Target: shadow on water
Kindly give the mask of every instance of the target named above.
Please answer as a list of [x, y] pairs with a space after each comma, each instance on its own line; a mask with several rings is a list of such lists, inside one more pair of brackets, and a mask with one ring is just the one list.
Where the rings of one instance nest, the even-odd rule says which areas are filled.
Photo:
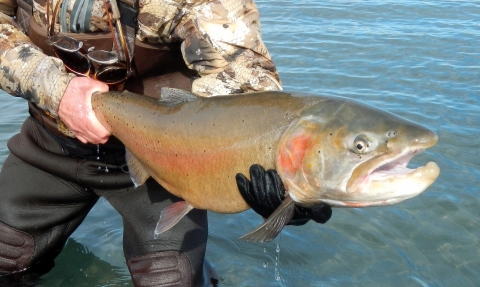
[[129, 274], [125, 274], [125, 269], [122, 267], [118, 267], [102, 260], [84, 246], [73, 239], [69, 239], [58, 257], [53, 261], [41, 262], [30, 269], [24, 272], [10, 276], [0, 277], [0, 286], [5, 287], [15, 287], [38, 286], [53, 287], [68, 286], [72, 287], [81, 286], [102, 286], [106, 287], [111, 286], [132, 286]]

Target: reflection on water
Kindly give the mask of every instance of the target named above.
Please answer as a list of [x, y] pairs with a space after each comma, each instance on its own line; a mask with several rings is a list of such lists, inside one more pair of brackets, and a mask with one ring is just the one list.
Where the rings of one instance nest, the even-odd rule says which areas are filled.
[[4, 277], [0, 277], [0, 286], [49, 286], [53, 287], [58, 286], [127, 286], [130, 284], [123, 284], [131, 279], [127, 271], [126, 273], [124, 268], [112, 265], [101, 259], [93, 253], [85, 246], [79, 243], [73, 239], [69, 239], [60, 254], [54, 262], [44, 261], [25, 272], [14, 276]]
[[[478, 193], [480, 189], [480, 48], [480, 3], [471, 1], [313, 1], [262, 1], [256, 1], [262, 14], [263, 36], [278, 67], [285, 89], [297, 90], [350, 97], [385, 109], [420, 123], [436, 131], [439, 136], [439, 144], [413, 159], [412, 166], [424, 165], [428, 161], [436, 161], [441, 169], [440, 178], [423, 195], [395, 206], [360, 209], [335, 209], [332, 219], [325, 225], [309, 223], [303, 227], [287, 227], [280, 238], [268, 244], [254, 244], [242, 242], [236, 239], [255, 228], [262, 220], [252, 211], [234, 215], [210, 214], [210, 230], [208, 256], [217, 269], [222, 286], [478, 286], [480, 282], [480, 213]], [[41, 278], [44, 286], [95, 286], [131, 286], [121, 248], [122, 226], [121, 219], [107, 202], [101, 200], [69, 242], [51, 272]], [[0, 157], [6, 157], [5, 141], [17, 130], [25, 114], [25, 105], [21, 100], [1, 95], [2, 121], [0, 125]], [[276, 249], [278, 243], [281, 249], [279, 258]]]
[[115, 266], [101, 259], [86, 247], [72, 239], [69, 239], [64, 249], [57, 259], [55, 266], [52, 271], [42, 277], [42, 283], [46, 286], [122, 286], [127, 286], [122, 283], [130, 280], [130, 275], [124, 268]]

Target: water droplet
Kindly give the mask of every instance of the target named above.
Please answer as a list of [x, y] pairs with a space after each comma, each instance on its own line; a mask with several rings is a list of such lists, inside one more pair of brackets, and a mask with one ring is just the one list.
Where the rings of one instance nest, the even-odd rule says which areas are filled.
[[108, 167], [105, 168], [105, 169], [106, 174], [107, 173], [109, 172]]
[[280, 247], [277, 243], [276, 250], [276, 252], [279, 253], [280, 251]]
[[268, 252], [267, 251], [265, 247], [264, 249], [264, 253]]
[[264, 268], [267, 268], [268, 266], [268, 262], [264, 262], [263, 265]]
[[275, 279], [276, 281], [280, 281], [281, 277], [280, 279], [279, 269], [277, 268], [275, 268]]

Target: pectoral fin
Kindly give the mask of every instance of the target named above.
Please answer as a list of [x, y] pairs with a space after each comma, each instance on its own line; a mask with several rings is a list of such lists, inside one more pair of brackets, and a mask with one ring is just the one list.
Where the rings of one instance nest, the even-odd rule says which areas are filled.
[[157, 239], [158, 235], [168, 230], [179, 222], [187, 213], [193, 209], [193, 206], [185, 201], [179, 201], [169, 206], [162, 210], [159, 221], [157, 223], [156, 228], [154, 232], [154, 238]]
[[131, 179], [135, 186], [136, 187], [137, 187], [145, 183], [145, 182], [150, 176], [150, 175], [145, 169], [139, 160], [127, 149], [126, 150], [126, 155], [125, 155]]
[[281, 204], [261, 225], [251, 232], [241, 237], [240, 239], [245, 241], [254, 242], [269, 242], [273, 240], [281, 231], [285, 225], [289, 223], [292, 218], [294, 214], [295, 207], [295, 203], [288, 194], [287, 194], [284, 200]]

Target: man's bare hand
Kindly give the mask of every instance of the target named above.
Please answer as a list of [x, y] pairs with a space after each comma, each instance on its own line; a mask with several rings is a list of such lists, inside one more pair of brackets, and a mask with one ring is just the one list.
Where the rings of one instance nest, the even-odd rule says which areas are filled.
[[105, 92], [109, 90], [108, 85], [98, 81], [85, 77], [75, 77], [70, 82], [61, 100], [58, 113], [61, 120], [73, 131], [75, 135], [81, 142], [86, 143], [98, 144], [106, 142], [111, 134], [98, 120], [93, 110], [92, 111], [91, 98], [92, 94], [96, 92]]

